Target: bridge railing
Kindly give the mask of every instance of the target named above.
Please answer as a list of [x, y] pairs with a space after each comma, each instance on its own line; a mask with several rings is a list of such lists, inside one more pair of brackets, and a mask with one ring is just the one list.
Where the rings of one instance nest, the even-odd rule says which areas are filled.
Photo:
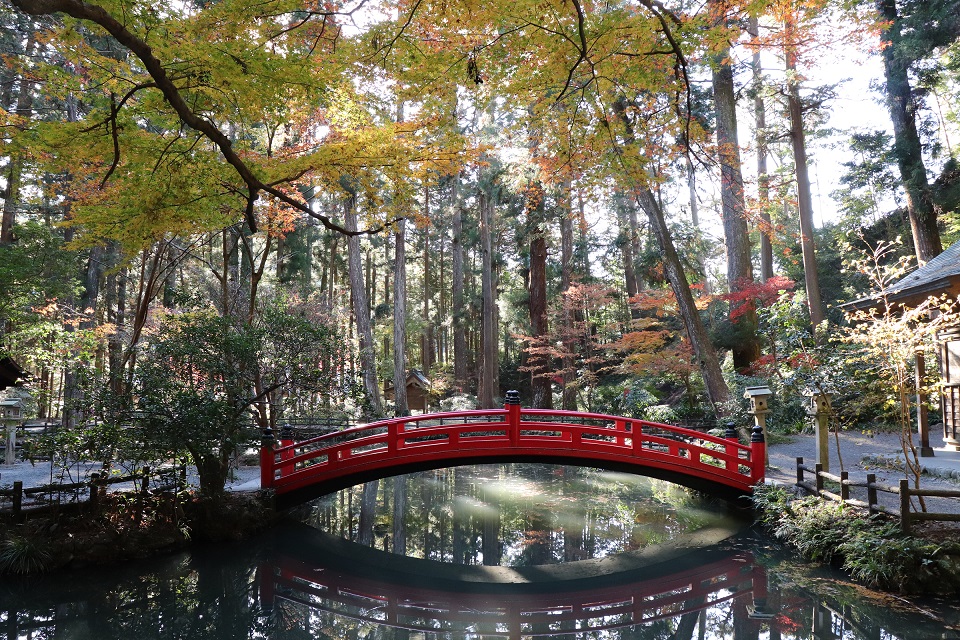
[[461, 411], [394, 418], [355, 427], [294, 443], [291, 434], [281, 433], [279, 442], [266, 432], [261, 453], [261, 486], [282, 493], [341, 475], [414, 463], [467, 460], [485, 457], [508, 456], [574, 458], [589, 461], [659, 467], [749, 491], [764, 475], [765, 447], [761, 431], [756, 430], [749, 446], [737, 442], [735, 432], [720, 437], [676, 426], [602, 414], [520, 408], [518, 396], [509, 394], [504, 409]]

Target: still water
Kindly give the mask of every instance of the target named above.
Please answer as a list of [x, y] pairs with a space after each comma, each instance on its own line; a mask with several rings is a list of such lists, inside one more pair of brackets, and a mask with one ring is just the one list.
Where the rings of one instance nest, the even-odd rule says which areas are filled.
[[535, 464], [467, 466], [392, 478], [331, 495], [299, 510], [299, 519], [245, 544], [195, 548], [193, 552], [117, 569], [6, 581], [0, 584], [0, 639], [223, 639], [468, 640], [484, 638], [562, 638], [574, 640], [663, 640], [835, 638], [878, 640], [889, 638], [959, 638], [955, 603], [911, 603], [854, 587], [829, 570], [796, 563], [724, 509], [668, 483], [598, 470]]

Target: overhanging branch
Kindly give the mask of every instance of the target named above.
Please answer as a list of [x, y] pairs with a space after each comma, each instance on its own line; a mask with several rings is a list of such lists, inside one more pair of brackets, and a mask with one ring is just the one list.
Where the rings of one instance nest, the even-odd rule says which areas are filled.
[[214, 123], [199, 115], [189, 106], [176, 85], [169, 77], [161, 62], [154, 54], [150, 46], [100, 6], [80, 0], [11, 0], [12, 4], [25, 13], [35, 16], [40, 16], [61, 13], [97, 24], [140, 59], [156, 86], [184, 124], [201, 133], [215, 145], [228, 163], [232, 166], [246, 187], [245, 220], [251, 231], [256, 231], [257, 225], [254, 213], [254, 205], [261, 192], [267, 193], [288, 205], [320, 221], [326, 228], [348, 236], [376, 233], [382, 230], [386, 225], [373, 229], [361, 231], [349, 231], [329, 218], [312, 210], [308, 205], [297, 201], [261, 181], [236, 152], [231, 141]]

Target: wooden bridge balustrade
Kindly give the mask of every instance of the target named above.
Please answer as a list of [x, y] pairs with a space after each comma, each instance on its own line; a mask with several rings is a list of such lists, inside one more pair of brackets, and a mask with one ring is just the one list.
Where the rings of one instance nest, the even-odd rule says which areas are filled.
[[663, 478], [731, 499], [750, 494], [754, 485], [764, 479], [765, 444], [762, 431], [755, 426], [749, 446], [737, 442], [735, 430], [720, 437], [675, 426], [624, 417], [580, 412], [521, 408], [517, 392], [508, 392], [504, 408], [420, 415], [385, 420], [295, 442], [291, 431], [283, 429], [278, 442], [269, 429], [264, 432], [261, 451], [261, 488], [272, 488], [280, 500], [278, 506], [287, 506], [368, 480], [420, 469], [499, 461], [540, 461], [603, 467]]

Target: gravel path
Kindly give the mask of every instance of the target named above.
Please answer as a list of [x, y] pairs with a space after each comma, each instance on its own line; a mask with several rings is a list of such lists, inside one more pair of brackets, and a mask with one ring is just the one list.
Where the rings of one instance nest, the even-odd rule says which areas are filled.
[[[899, 433], [866, 433], [851, 431], [839, 433], [839, 445], [843, 463], [842, 469], [848, 472], [852, 481], [865, 481], [867, 473], [875, 473], [878, 483], [895, 487], [905, 475], [903, 469], [903, 455]], [[805, 464], [812, 467], [816, 460], [816, 444], [814, 435], [790, 436], [787, 442], [778, 442], [769, 447], [769, 467], [767, 471], [768, 481], [792, 486], [796, 480], [796, 457], [803, 457]], [[960, 452], [945, 450], [941, 433], [933, 432], [930, 445], [934, 448], [934, 456], [921, 458], [921, 463], [927, 470], [921, 477], [921, 488], [960, 490]], [[928, 512], [947, 513], [960, 513], [960, 498], [929, 498], [925, 499]], [[830, 471], [838, 475], [841, 469], [840, 458], [837, 454], [837, 440], [831, 434], [830, 443]], [[879, 498], [882, 504], [895, 508], [899, 507], [899, 496], [881, 493]], [[866, 500], [865, 490], [853, 488], [852, 497]], [[813, 474], [806, 474], [811, 482]]]

